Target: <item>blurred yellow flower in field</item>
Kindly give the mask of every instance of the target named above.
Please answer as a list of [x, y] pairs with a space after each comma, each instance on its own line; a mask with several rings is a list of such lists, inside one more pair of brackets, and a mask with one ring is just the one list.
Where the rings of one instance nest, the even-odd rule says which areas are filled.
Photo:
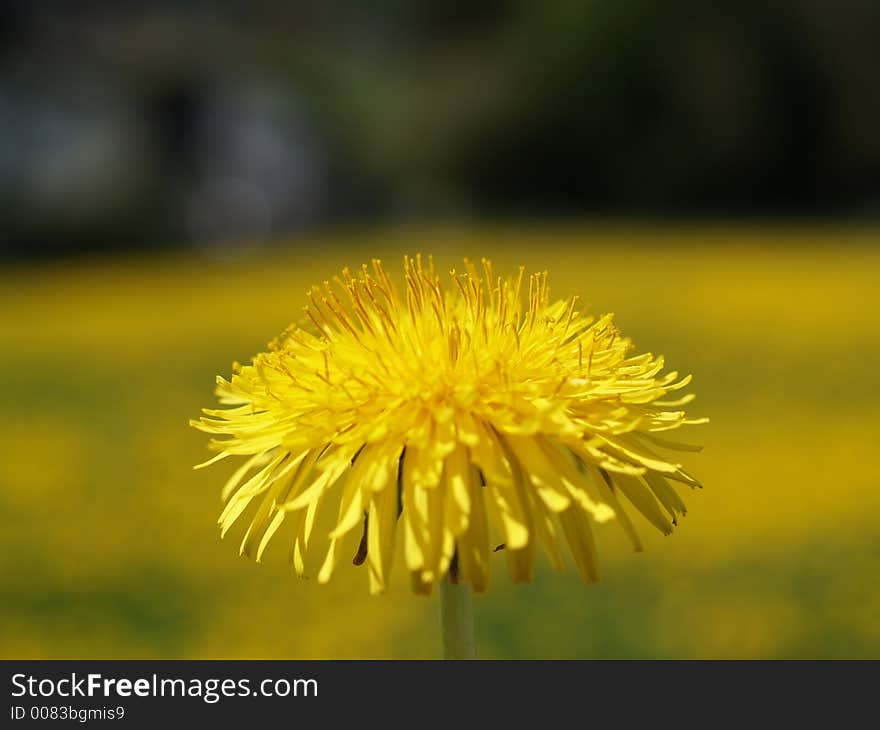
[[691, 382], [674, 372], [662, 375], [663, 357], [630, 354], [634, 346], [619, 333], [610, 314], [595, 318], [578, 310], [577, 298], [551, 301], [546, 273], [496, 277], [488, 260], [442, 277], [433, 264], [418, 257], [404, 259], [404, 286], [398, 287], [377, 259], [355, 275], [349, 270], [309, 292], [304, 326], [292, 326], [247, 366], [234, 365], [231, 381], [218, 377], [217, 394], [224, 409], [206, 409], [194, 426], [215, 436], [210, 445], [219, 453], [201, 467], [231, 456], [247, 457], [222, 489], [226, 504], [219, 520], [223, 534], [254, 503], [240, 552], [258, 559], [282, 525], [290, 531], [291, 561], [298, 574], [327, 582], [346, 548], [357, 564], [367, 562], [371, 591], [380, 592], [387, 586], [398, 523], [413, 591], [426, 593], [446, 576], [484, 592], [489, 584], [489, 559], [497, 536], [503, 543], [513, 581], [531, 581], [539, 544], [555, 568], [563, 568], [562, 545], [566, 542], [584, 582], [599, 580], [598, 563], [591, 525], [617, 518], [637, 549], [642, 545], [622, 505], [627, 502], [665, 534], [686, 509], [670, 481], [699, 487], [697, 480], [663, 452], [699, 450], [658, 434], [707, 419], [689, 419], [681, 409], [693, 396], [664, 399]]

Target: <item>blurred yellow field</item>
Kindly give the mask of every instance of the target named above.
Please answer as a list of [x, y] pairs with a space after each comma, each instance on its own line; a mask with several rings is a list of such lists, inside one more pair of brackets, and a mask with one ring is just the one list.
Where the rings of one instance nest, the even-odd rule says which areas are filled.
[[464, 257], [490, 256], [498, 269], [549, 269], [551, 288], [559, 297], [579, 292], [595, 313], [611, 311], [640, 352], [664, 353], [670, 368], [695, 374], [693, 412], [713, 421], [684, 434], [706, 448], [688, 463], [707, 488], [683, 495], [690, 511], [667, 539], [641, 525], [647, 552], [634, 555], [613, 526], [598, 530], [604, 581], [584, 589], [573, 570], [558, 575], [543, 564], [533, 585], [513, 587], [498, 560], [489, 594], [475, 601], [480, 656], [491, 658], [692, 657], [880, 657], [880, 472], [876, 461], [878, 396], [871, 379], [879, 356], [876, 231], [827, 228], [653, 229], [500, 227], [355, 232], [287, 242], [230, 262], [195, 254], [9, 269], [0, 274], [0, 368], [7, 406], [1, 426], [0, 509], [5, 518], [0, 541], [0, 655], [7, 657], [327, 658], [434, 657], [439, 651], [435, 600], [411, 596], [402, 570], [386, 596], [369, 597], [364, 571], [348, 565], [328, 587], [298, 581], [286, 565], [285, 549], [273, 545], [262, 566], [238, 557], [236, 536], [221, 542], [216, 525], [226, 465], [196, 472], [190, 467], [206, 458], [205, 437], [186, 423], [211, 401], [215, 374], [228, 375], [232, 360], [245, 361], [300, 313], [305, 289], [348, 266], [380, 255], [393, 271], [402, 253], [432, 252], [443, 267]]

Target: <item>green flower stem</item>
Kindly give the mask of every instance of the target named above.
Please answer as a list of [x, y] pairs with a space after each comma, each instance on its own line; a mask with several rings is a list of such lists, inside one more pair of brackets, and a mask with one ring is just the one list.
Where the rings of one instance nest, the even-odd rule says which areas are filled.
[[461, 660], [476, 659], [471, 592], [469, 585], [462, 583], [452, 583], [447, 576], [441, 581], [439, 585], [442, 638], [444, 659]]

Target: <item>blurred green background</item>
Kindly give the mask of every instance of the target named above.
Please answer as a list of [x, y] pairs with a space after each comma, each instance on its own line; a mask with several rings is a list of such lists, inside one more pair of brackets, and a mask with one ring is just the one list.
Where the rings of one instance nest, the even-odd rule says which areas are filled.
[[880, 57], [874, 0], [777, 0], [669, 0], [661, 4], [647, 0], [488, 0], [477, 3], [458, 0], [297, 0], [154, 0], [144, 3], [105, 0], [75, 5], [63, 0], [5, 0], [0, 6], [0, 227], [0, 257], [21, 258], [197, 246], [231, 256], [270, 240], [332, 227], [453, 220], [460, 222], [598, 217], [853, 217], [876, 220], [880, 207]]
[[492, 591], [476, 601], [479, 648], [484, 657], [880, 657], [880, 493], [875, 362], [880, 353], [876, 283], [880, 270], [880, 55], [873, 2], [641, 0], [439, 2], [160, 0], [148, 3], [5, 0], [0, 6], [0, 379], [4, 417], [0, 422], [0, 657], [436, 657], [440, 652], [435, 601], [411, 597], [401, 570], [389, 595], [369, 598], [364, 572], [349, 565], [328, 588], [298, 581], [287, 568], [283, 546], [271, 545], [263, 566], [237, 558], [237, 532], [222, 543], [215, 523], [228, 464], [192, 472], [207, 455], [206, 438], [186, 425], [212, 397], [214, 378], [255, 353], [300, 314], [305, 288], [378, 255], [395, 271], [404, 253], [433, 253], [443, 266], [488, 255], [499, 269], [547, 269], [556, 295], [579, 293], [596, 313], [612, 311], [641, 352], [663, 353], [672, 368], [695, 374], [693, 412], [712, 421], [686, 435], [706, 448], [687, 462], [707, 488], [685, 495], [690, 511], [672, 538], [644, 528], [647, 552], [633, 555], [616, 525], [599, 530], [603, 583], [585, 590], [572, 570], [559, 576], [543, 566], [531, 587], [511, 587], [502, 555], [494, 556]]
[[286, 564], [286, 546], [272, 545], [262, 566], [237, 557], [237, 532], [221, 543], [215, 523], [226, 464], [193, 473], [190, 466], [207, 456], [204, 435], [187, 427], [187, 420], [212, 401], [213, 376], [257, 351], [298, 314], [305, 288], [341, 267], [380, 254], [392, 269], [404, 252], [429, 251], [450, 266], [462, 255], [493, 257], [498, 268], [550, 268], [552, 291], [561, 296], [580, 291], [596, 312], [612, 310], [641, 351], [663, 352], [671, 367], [695, 373], [693, 412], [711, 416], [711, 425], [689, 429], [688, 438], [706, 444], [688, 463], [707, 488], [685, 495], [690, 510], [673, 536], [664, 538], [642, 523], [648, 550], [634, 555], [615, 524], [599, 530], [603, 583], [585, 589], [573, 570], [558, 575], [544, 564], [532, 586], [511, 586], [503, 555], [494, 556], [492, 590], [476, 601], [479, 647], [483, 657], [880, 657], [880, 495], [876, 457], [878, 396], [872, 381], [879, 350], [875, 288], [880, 254], [870, 243], [876, 232], [851, 228], [648, 228], [615, 226], [399, 229], [313, 238], [295, 250], [281, 245], [235, 265], [188, 254], [145, 260], [84, 261], [68, 266], [20, 268], [0, 279], [3, 390], [7, 405], [0, 427], [4, 456], [0, 465], [2, 580], [0, 584], [0, 653], [7, 657], [431, 657], [439, 653], [436, 602], [410, 595], [402, 566], [388, 595], [371, 598], [363, 570], [348, 565], [327, 588], [296, 579]]

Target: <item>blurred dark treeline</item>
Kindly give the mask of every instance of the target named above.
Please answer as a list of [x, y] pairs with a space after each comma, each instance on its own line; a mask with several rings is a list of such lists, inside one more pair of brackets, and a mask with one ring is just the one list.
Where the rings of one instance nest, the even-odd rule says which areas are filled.
[[0, 257], [54, 256], [79, 251], [193, 244], [226, 247], [321, 226], [380, 220], [490, 217], [667, 216], [742, 216], [873, 217], [880, 208], [880, 39], [877, 0], [787, 1], [606, 0], [589, 2], [334, 0], [319, 2], [51, 2], [3, 0], [0, 17]]

